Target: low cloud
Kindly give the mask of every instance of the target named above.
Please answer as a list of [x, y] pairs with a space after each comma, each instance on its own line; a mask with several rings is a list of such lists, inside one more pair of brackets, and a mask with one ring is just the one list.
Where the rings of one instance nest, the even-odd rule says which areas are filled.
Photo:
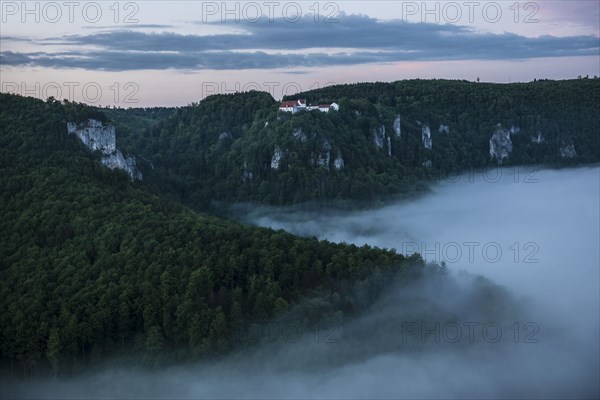
[[[492, 181], [470, 175], [434, 186], [432, 194], [414, 201], [394, 204], [379, 209], [352, 213], [326, 210], [312, 212], [272, 208], [256, 208], [254, 213], [246, 214], [249, 221], [312, 236], [353, 243], [395, 247], [405, 241], [424, 243], [432, 250], [434, 243], [475, 241], [500, 243], [510, 256], [496, 262], [470, 261], [466, 258], [449, 265], [452, 271], [450, 280], [433, 278], [409, 283], [393, 282], [368, 309], [334, 329], [308, 330], [293, 340], [279, 340], [216, 360], [152, 371], [113, 364], [71, 379], [39, 380], [34, 384], [4, 384], [5, 394], [28, 398], [243, 398], [564, 398], [597, 398], [599, 394], [599, 264], [600, 216], [598, 207], [600, 188], [600, 167], [553, 171], [535, 171], [535, 181], [506, 168], [501, 179]], [[525, 263], [522, 251], [516, 258], [510, 247], [525, 240], [538, 243], [537, 263]], [[483, 278], [458, 271], [465, 268], [503, 284], [506, 290]], [[286, 325], [305, 314], [301, 309], [292, 311], [289, 319], [277, 322]], [[461, 339], [455, 342], [460, 329]]]

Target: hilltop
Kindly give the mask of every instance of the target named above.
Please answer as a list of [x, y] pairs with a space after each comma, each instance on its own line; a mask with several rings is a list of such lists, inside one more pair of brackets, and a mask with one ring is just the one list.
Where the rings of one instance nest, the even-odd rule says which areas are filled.
[[293, 113], [279, 111], [279, 104], [268, 93], [253, 92], [211, 96], [198, 103], [179, 108], [160, 120], [155, 120], [144, 129], [132, 130], [124, 119], [116, 121], [117, 129], [127, 131], [119, 146], [150, 161], [143, 172], [148, 184], [194, 207], [207, 207], [215, 200], [228, 202], [251, 201], [275, 204], [338, 200], [376, 202], [389, 196], [424, 190], [429, 181], [471, 169], [525, 165], [571, 165], [598, 162], [600, 158], [600, 121], [599, 78], [561, 81], [539, 81], [527, 83], [497, 84], [439, 80], [411, 80], [388, 83], [364, 83], [331, 86], [286, 97], [284, 101], [304, 99], [310, 104], [329, 104], [335, 102], [340, 110], [325, 113], [317, 110]]

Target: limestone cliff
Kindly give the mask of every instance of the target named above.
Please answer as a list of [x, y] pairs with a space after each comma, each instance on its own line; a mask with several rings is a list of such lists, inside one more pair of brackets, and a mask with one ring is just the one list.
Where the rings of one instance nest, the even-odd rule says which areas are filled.
[[131, 156], [124, 157], [122, 153], [116, 146], [116, 138], [115, 127], [111, 125], [105, 125], [99, 120], [89, 119], [83, 123], [67, 122], [67, 133], [76, 135], [87, 148], [91, 151], [98, 151], [102, 153], [101, 163], [111, 169], [119, 169], [127, 172], [131, 180], [142, 180], [142, 174], [137, 167], [135, 157]]
[[498, 127], [491, 137], [489, 141], [489, 152], [492, 159], [496, 159], [498, 164], [501, 165], [504, 160], [508, 158], [513, 149], [512, 142], [510, 138], [510, 132], [509, 130]]

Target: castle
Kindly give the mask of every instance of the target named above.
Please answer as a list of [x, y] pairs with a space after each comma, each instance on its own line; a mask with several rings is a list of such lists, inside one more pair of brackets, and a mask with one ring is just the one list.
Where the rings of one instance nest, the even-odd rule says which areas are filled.
[[306, 99], [298, 99], [296, 100], [284, 101], [280, 103], [279, 111], [295, 113], [299, 111], [305, 110], [309, 111], [314, 110], [318, 110], [322, 112], [329, 112], [330, 108], [336, 111], [339, 111], [339, 105], [335, 102], [327, 104], [311, 105], [307, 105]]

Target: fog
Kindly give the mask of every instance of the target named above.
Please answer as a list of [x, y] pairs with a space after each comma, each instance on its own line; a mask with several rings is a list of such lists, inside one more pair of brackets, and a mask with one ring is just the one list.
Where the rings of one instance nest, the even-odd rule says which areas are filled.
[[[429, 195], [376, 209], [357, 212], [318, 211], [313, 212], [261, 207], [245, 209], [244, 222], [334, 241], [394, 248], [403, 253], [421, 252], [426, 260], [447, 262], [451, 278], [418, 280], [409, 288], [393, 281], [365, 313], [340, 325], [326, 323], [319, 330], [290, 335], [290, 322], [301, 309], [291, 311], [288, 322], [277, 321], [274, 341], [215, 361], [175, 367], [153, 372], [116, 366], [88, 373], [74, 379], [38, 381], [33, 385], [11, 386], [9, 395], [40, 398], [98, 397], [107, 398], [571, 398], [595, 398], [599, 396], [600, 275], [600, 167], [559, 170], [520, 171], [509, 169], [493, 171], [486, 175], [476, 172], [437, 183]], [[506, 304], [487, 303], [491, 293], [505, 293], [495, 283], [507, 289]]]

